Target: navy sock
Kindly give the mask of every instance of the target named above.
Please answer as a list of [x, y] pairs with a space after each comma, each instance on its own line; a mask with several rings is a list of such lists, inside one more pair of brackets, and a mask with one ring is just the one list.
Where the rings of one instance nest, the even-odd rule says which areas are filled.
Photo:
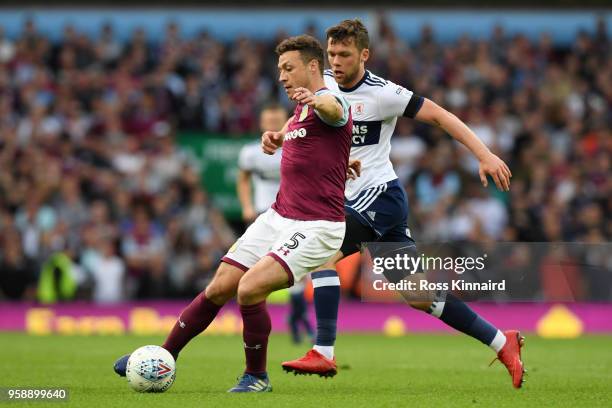
[[317, 324], [317, 331], [315, 344], [321, 346], [333, 346], [336, 338], [338, 308], [340, 299], [340, 282], [337, 274], [335, 270], [322, 270], [311, 274], [314, 290], [314, 301]]
[[437, 317], [442, 321], [453, 328], [479, 340], [486, 345], [490, 345], [498, 332], [498, 329], [477, 314], [465, 303], [450, 293], [439, 294], [437, 298], [433, 303], [429, 311], [429, 313]]

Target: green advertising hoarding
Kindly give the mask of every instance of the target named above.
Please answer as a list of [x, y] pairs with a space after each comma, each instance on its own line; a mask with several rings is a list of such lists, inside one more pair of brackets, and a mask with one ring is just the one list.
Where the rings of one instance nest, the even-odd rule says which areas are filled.
[[231, 137], [221, 134], [193, 133], [182, 133], [178, 135], [177, 142], [181, 150], [187, 150], [197, 158], [200, 168], [200, 173], [202, 184], [216, 208], [221, 209], [228, 220], [236, 220], [241, 218], [241, 210], [236, 191], [236, 181], [238, 169], [237, 163], [240, 151], [244, 144], [257, 140], [258, 135], [246, 135], [238, 137]]

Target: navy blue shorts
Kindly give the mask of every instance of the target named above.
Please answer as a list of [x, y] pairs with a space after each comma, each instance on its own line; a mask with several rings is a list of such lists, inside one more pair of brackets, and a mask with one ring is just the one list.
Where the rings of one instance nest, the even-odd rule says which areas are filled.
[[345, 202], [345, 211], [347, 224], [344, 241], [341, 249], [344, 255], [347, 256], [359, 250], [361, 242], [370, 242], [374, 241], [387, 242], [414, 242], [407, 224], [409, 209], [406, 193], [400, 182], [396, 179], [362, 191], [355, 199]]

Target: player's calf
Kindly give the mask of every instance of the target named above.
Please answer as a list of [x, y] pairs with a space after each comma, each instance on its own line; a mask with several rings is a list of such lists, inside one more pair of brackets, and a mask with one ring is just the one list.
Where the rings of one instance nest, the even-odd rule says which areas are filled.
[[314, 290], [314, 303], [317, 320], [317, 327], [316, 340], [313, 349], [330, 360], [334, 358], [334, 346], [336, 338], [337, 326], [337, 319], [340, 297], [340, 281], [336, 271], [331, 269], [314, 272], [311, 276]]
[[266, 391], [269, 386], [269, 382], [266, 371], [268, 338], [271, 331], [271, 320], [264, 301], [272, 291], [287, 286], [288, 276], [282, 266], [271, 257], [265, 256], [243, 276], [238, 285], [238, 301], [243, 322], [243, 339], [246, 361], [245, 373], [238, 383], [230, 392], [259, 392]]
[[239, 281], [243, 274], [242, 268], [222, 262], [219, 267], [213, 279], [204, 292], [197, 296], [182, 312], [166, 340], [162, 346], [172, 354], [176, 359], [181, 350], [185, 347], [188, 342], [207, 328], [217, 315], [222, 306], [235, 295]]

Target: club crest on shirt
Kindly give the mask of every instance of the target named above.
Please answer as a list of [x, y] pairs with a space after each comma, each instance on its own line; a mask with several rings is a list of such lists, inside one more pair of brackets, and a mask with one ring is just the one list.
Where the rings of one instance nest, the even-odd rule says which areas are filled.
[[303, 121], [306, 117], [307, 117], [309, 108], [308, 105], [304, 105], [300, 114], [298, 121], [299, 122]]
[[354, 104], [354, 111], [356, 115], [360, 115], [363, 114], [364, 110], [364, 104], [360, 102]]

